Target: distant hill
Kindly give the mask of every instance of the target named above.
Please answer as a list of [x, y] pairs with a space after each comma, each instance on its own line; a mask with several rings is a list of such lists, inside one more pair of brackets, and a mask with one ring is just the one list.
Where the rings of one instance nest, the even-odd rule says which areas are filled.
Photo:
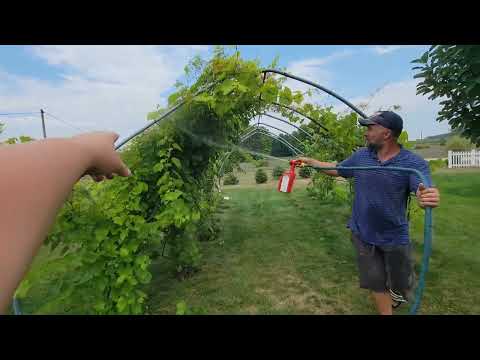
[[444, 133], [446, 134], [441, 134], [433, 136], [429, 136], [424, 138], [423, 141], [439, 141], [443, 139], [446, 139], [452, 136], [452, 133]]
[[439, 142], [444, 139], [447, 140], [451, 137], [455, 135], [459, 135], [460, 133], [460, 131], [456, 130], [457, 131], [452, 131], [448, 133], [441, 134], [432, 136], [429, 136], [422, 139], [424, 140], [417, 139], [417, 142], [429, 142], [434, 143]]

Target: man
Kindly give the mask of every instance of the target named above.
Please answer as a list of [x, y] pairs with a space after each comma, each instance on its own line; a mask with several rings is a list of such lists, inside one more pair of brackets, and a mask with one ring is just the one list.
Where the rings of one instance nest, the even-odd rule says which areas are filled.
[[[392, 308], [411, 299], [414, 275], [406, 212], [407, 199], [410, 192], [414, 192], [421, 207], [437, 207], [439, 203], [439, 191], [435, 188], [426, 188], [416, 174], [403, 172], [375, 170], [323, 170], [329, 176], [354, 177], [355, 194], [352, 215], [347, 227], [351, 230], [351, 239], [356, 251], [360, 282], [360, 287], [371, 291], [379, 314], [392, 315]], [[359, 149], [350, 157], [337, 165], [308, 158], [298, 158], [308, 165], [315, 167], [333, 167], [376, 166], [413, 168], [419, 170], [431, 181], [428, 164], [419, 156], [405, 149], [397, 142], [403, 128], [403, 119], [397, 114], [390, 111], [381, 111], [368, 118], [360, 120], [360, 124], [368, 127], [365, 136], [368, 147]]]

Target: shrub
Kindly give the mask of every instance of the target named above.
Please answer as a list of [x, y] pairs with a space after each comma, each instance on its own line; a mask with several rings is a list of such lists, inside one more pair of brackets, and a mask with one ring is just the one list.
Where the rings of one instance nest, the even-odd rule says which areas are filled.
[[272, 176], [274, 179], [278, 179], [283, 173], [285, 170], [284, 168], [280, 166], [276, 166], [273, 170], [272, 172]]
[[446, 167], [448, 163], [448, 159], [447, 161], [440, 159], [436, 159], [438, 160], [432, 160], [428, 161], [429, 166], [432, 173], [436, 171], [437, 169]]
[[416, 144], [418, 145], [415, 145], [415, 149], [425, 149], [430, 148], [430, 146], [425, 144], [424, 145], [420, 144]]
[[299, 171], [299, 176], [303, 178], [310, 178], [312, 174], [313, 170], [311, 167], [301, 167]]
[[259, 169], [256, 171], [255, 178], [257, 184], [266, 183], [268, 179], [267, 175], [265, 171], [261, 169]]
[[260, 159], [255, 162], [255, 165], [257, 168], [264, 167], [268, 166], [268, 160], [264, 159]]
[[224, 185], [235, 185], [239, 184], [239, 179], [232, 173], [228, 173], [230, 174], [227, 174], [224, 180]]
[[447, 150], [458, 151], [467, 151], [473, 148], [475, 148], [474, 147], [470, 141], [457, 135], [450, 137], [446, 144], [447, 148]]

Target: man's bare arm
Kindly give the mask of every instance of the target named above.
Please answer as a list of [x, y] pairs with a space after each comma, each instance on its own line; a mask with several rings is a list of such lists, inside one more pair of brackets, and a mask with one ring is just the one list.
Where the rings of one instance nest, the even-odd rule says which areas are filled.
[[[297, 159], [302, 161], [306, 164], [313, 167], [335, 167], [337, 163], [322, 162], [315, 159], [302, 157], [300, 157]], [[337, 170], [320, 170], [323, 172], [328, 175], [336, 177], [340, 176], [339, 175]]]

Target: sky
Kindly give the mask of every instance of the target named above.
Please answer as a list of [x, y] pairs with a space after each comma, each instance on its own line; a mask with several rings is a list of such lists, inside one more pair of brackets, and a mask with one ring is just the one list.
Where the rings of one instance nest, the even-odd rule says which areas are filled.
[[[152, 46], [60, 45], [44, 45], [40, 46], [0, 46], [0, 122], [5, 125], [0, 141], [10, 137], [25, 135], [37, 138], [43, 137], [40, 109], [45, 109], [46, 137], [70, 136], [83, 132], [95, 130], [110, 130], [119, 133], [121, 140], [147, 124], [146, 115], [158, 105], [165, 106], [168, 96], [174, 89], [175, 82], [183, 76], [185, 66], [193, 56], [198, 55], [206, 59], [212, 57], [213, 45]], [[411, 61], [428, 49], [429, 45], [335, 46], [286, 46], [238, 45], [241, 55], [245, 59], [258, 59], [262, 66], [268, 66], [277, 55], [280, 66], [285, 67], [289, 73], [308, 79], [334, 91], [354, 104], [368, 103], [367, 114], [399, 104], [401, 109], [397, 111], [404, 119], [404, 128], [412, 139], [445, 133], [450, 130], [449, 124], [434, 121], [439, 110], [439, 100], [433, 101], [422, 95], [416, 95], [416, 85], [418, 80], [414, 78]], [[315, 93], [310, 101], [329, 106], [340, 112], [347, 109], [340, 101], [326, 94]], [[294, 90], [308, 90], [308, 85], [288, 80], [288, 85]], [[295, 129], [268, 118], [265, 122], [290, 132]]]

